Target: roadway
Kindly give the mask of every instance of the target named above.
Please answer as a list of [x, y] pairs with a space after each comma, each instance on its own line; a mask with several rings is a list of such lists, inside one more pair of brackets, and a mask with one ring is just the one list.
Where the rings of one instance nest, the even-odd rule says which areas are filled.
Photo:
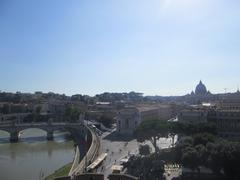
[[90, 163], [88, 162], [93, 162], [95, 160], [99, 153], [98, 154], [99, 150], [101, 143], [100, 145], [100, 140], [99, 138], [94, 131], [90, 128], [88, 126], [86, 122], [84, 122], [85, 125], [91, 133], [92, 138], [92, 142], [90, 148], [89, 148], [87, 153], [77, 166], [76, 168], [72, 168], [69, 174], [71, 176], [77, 175], [82, 173], [84, 172], [86, 167], [86, 163], [87, 163], [87, 167]]
[[[115, 129], [111, 132], [105, 132], [101, 135], [100, 139], [92, 130], [93, 140], [93, 148], [90, 148], [89, 152], [87, 153], [90, 153], [90, 157], [94, 155], [98, 145], [100, 142], [101, 146], [98, 154], [106, 153], [108, 154], [106, 158], [103, 162], [96, 170], [97, 173], [101, 173], [104, 174], [105, 179], [107, 180], [108, 175], [112, 173], [111, 167], [114, 165], [119, 165], [121, 164], [121, 160], [127, 157], [131, 154], [138, 154], [138, 142], [134, 139], [126, 139], [116, 135]], [[172, 140], [171, 138], [161, 138], [157, 143], [160, 148], [168, 148], [171, 146]], [[84, 164], [84, 159], [75, 170], [73, 174], [77, 173], [77, 174], [83, 172]], [[167, 177], [174, 177], [176, 173], [172, 172], [171, 171], [171, 176]], [[95, 129], [94, 131], [96, 131], [99, 135], [99, 130]], [[146, 143], [151, 146], [153, 146], [149, 143]], [[93, 159], [95, 158], [88, 158], [89, 161], [89, 159]], [[87, 125], [86, 121], [84, 125]], [[92, 123], [87, 122], [90, 124]]]
[[[100, 167], [97, 169], [97, 173], [103, 173], [105, 177], [106, 180], [107, 180], [108, 175], [112, 173], [111, 166], [117, 164], [115, 165], [119, 165], [121, 164], [121, 160], [127, 157], [129, 157], [129, 154], [138, 154], [138, 145], [139, 143], [135, 140], [137, 139], [125, 139], [115, 136], [115, 131], [111, 132], [106, 132], [102, 134], [101, 141], [102, 146], [101, 147], [101, 153], [108, 153], [107, 157]], [[163, 149], [168, 148], [170, 147], [172, 143], [172, 139], [170, 138], [160, 138], [160, 139], [157, 143], [160, 148]], [[169, 180], [169, 177], [175, 177], [180, 173], [176, 172], [170, 171], [171, 176], [167, 176]], [[152, 143], [147, 143], [149, 146], [153, 148], [151, 144]], [[113, 136], [109, 138], [108, 139], [109, 136]]]
[[104, 153], [108, 153], [108, 156], [97, 170], [97, 173], [103, 173], [106, 180], [107, 180], [108, 175], [112, 173], [111, 166], [117, 164], [115, 165], [120, 165], [121, 163], [120, 161], [124, 158], [128, 156], [130, 152], [135, 154], [138, 153], [138, 144], [136, 140], [135, 139], [131, 140], [125, 140], [117, 139], [113, 140], [106, 138], [112, 133], [107, 132], [102, 134], [101, 141], [102, 146], [101, 147], [101, 152]]

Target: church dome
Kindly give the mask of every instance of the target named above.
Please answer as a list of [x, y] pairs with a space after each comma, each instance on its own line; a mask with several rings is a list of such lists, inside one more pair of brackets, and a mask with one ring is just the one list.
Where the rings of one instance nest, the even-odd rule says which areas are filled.
[[201, 80], [197, 86], [196, 85], [195, 94], [198, 95], [206, 95], [207, 93], [207, 88], [206, 87], [202, 82]]

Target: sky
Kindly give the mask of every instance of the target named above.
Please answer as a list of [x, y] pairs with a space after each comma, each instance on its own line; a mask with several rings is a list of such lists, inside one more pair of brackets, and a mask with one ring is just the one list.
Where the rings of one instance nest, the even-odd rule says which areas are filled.
[[33, 92], [37, 91], [63, 93], [68, 95], [77, 94], [84, 94], [93, 95], [105, 92], [128, 92], [132, 91], [141, 92], [147, 95], [183, 95], [191, 92], [201, 79], [212, 93], [223, 93], [225, 88], [230, 92], [235, 92], [240, 84], [240, 0], [100, 0], [0, 0], [0, 90], [14, 92], [18, 91], [25, 92]]

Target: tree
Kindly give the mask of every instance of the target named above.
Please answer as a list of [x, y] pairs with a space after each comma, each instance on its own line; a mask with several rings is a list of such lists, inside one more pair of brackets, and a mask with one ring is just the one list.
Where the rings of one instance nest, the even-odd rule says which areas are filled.
[[114, 122], [113, 116], [112, 118], [110, 115], [101, 115], [101, 116], [98, 121], [108, 128], [110, 128]]
[[216, 137], [211, 134], [207, 133], [200, 133], [193, 135], [193, 141], [195, 142], [193, 142], [195, 146], [197, 145], [201, 145], [199, 144], [206, 146], [207, 143], [211, 142], [215, 142]]
[[240, 159], [240, 144], [239, 142], [219, 141], [221, 142], [207, 144], [207, 147], [209, 155], [207, 163], [207, 166], [213, 170], [216, 174], [221, 175], [221, 170], [223, 170], [228, 179], [240, 179], [240, 163], [239, 165]]
[[39, 115], [42, 109], [42, 107], [41, 106], [37, 106], [35, 110], [36, 114], [38, 114]]
[[205, 165], [206, 160], [207, 156], [206, 150], [204, 145], [198, 145], [194, 147], [188, 147], [183, 150], [182, 158], [182, 162], [183, 166], [187, 167], [193, 170], [193, 171], [197, 170], [198, 172], [198, 179], [200, 179], [201, 172], [199, 171], [201, 170], [200, 167], [201, 166]]
[[175, 147], [173, 151], [174, 151], [175, 155], [175, 162], [178, 164], [182, 164], [182, 156], [184, 149], [186, 149], [190, 147], [191, 149], [193, 146], [193, 141], [192, 137], [185, 137], [181, 139], [180, 139], [176, 146]]
[[185, 135], [190, 136], [191, 136], [198, 133], [206, 133], [214, 135], [217, 135], [217, 128], [215, 124], [209, 123], [208, 122], [204, 123], [194, 123], [176, 122], [168, 122], [170, 125], [170, 130], [172, 133]]
[[175, 137], [178, 133], [179, 135], [183, 132], [181, 124], [177, 122], [168, 122], [169, 126], [168, 124], [169, 131], [169, 135], [172, 139], [172, 146], [174, 146], [174, 143]]
[[124, 168], [127, 168], [127, 174], [130, 174], [134, 176], [138, 177], [142, 180], [150, 180], [148, 179], [155, 180], [162, 180], [164, 179], [163, 175], [164, 171], [164, 163], [159, 157], [161, 156], [149, 155], [151, 156], [138, 157], [140, 156], [132, 157], [130, 158], [128, 162], [124, 164]]
[[188, 147], [183, 150], [182, 158], [182, 162], [183, 166], [188, 167], [193, 170], [196, 170], [199, 166], [199, 162], [198, 153], [195, 148], [192, 147]]
[[149, 145], [145, 144], [147, 145], [140, 145], [139, 148], [139, 154], [143, 156], [149, 155], [151, 153], [151, 149]]
[[65, 111], [65, 117], [66, 117], [68, 121], [72, 122], [76, 122], [79, 118], [80, 113], [80, 109], [76, 107], [72, 106], [68, 106]]
[[223, 166], [222, 162], [222, 158], [221, 158], [223, 154], [221, 152], [223, 151], [219, 151], [218, 145], [216, 143], [212, 143], [210, 142], [206, 144], [206, 148], [208, 153], [208, 157], [206, 161], [206, 167], [210, 168], [216, 175], [220, 176], [221, 174], [221, 170]]
[[156, 154], [159, 150], [159, 148], [157, 145], [157, 140], [161, 137], [168, 137], [168, 132], [169, 134], [168, 128], [169, 130], [167, 122], [159, 120], [154, 119], [154, 120], [143, 121], [139, 126], [135, 132], [135, 136], [136, 136], [138, 142], [143, 142], [147, 141], [147, 140], [151, 142], [154, 148]]
[[206, 122], [204, 123], [199, 123], [195, 125], [195, 126], [197, 133], [206, 133], [214, 135], [217, 135], [218, 131], [217, 133], [217, 128], [215, 124], [214, 123]]

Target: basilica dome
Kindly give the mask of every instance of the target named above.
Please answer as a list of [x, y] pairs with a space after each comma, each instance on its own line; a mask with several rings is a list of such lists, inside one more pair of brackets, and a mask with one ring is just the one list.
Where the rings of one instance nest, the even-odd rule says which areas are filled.
[[195, 94], [198, 95], [206, 95], [207, 93], [207, 88], [206, 87], [202, 82], [201, 80], [197, 86], [196, 85]]

